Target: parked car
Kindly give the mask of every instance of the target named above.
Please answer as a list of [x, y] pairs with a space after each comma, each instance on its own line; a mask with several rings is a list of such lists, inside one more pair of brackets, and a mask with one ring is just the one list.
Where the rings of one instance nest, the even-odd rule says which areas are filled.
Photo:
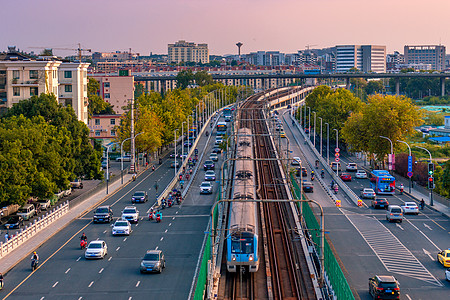
[[91, 241], [86, 249], [85, 253], [85, 257], [86, 259], [97, 258], [101, 258], [103, 259], [107, 254], [107, 246], [105, 241], [101, 240], [93, 240], [95, 241]]
[[386, 213], [386, 220], [388, 220], [390, 222], [394, 221], [398, 221], [401, 223], [402, 223], [403, 217], [403, 211], [401, 207], [396, 205], [389, 205], [387, 210]]
[[18, 210], [17, 215], [21, 216], [24, 220], [28, 220], [32, 218], [36, 213], [36, 212], [35, 208], [33, 204], [25, 204]]
[[204, 169], [205, 171], [208, 170], [214, 170], [215, 166], [213, 161], [209, 160], [205, 161], [204, 165]]
[[355, 176], [356, 178], [361, 179], [365, 179], [367, 178], [367, 174], [366, 171], [362, 170], [357, 170]]
[[212, 192], [212, 188], [213, 188], [211, 183], [209, 182], [202, 182], [200, 186], [200, 194], [211, 194]]
[[134, 203], [144, 203], [148, 201], [148, 195], [146, 191], [136, 191], [133, 195], [131, 199], [131, 202]]
[[111, 206], [101, 206], [96, 209], [96, 210], [93, 217], [93, 223], [101, 223], [99, 222], [105, 223], [109, 223], [112, 221], [113, 217], [113, 213], [111, 208], [109, 207]]
[[405, 215], [408, 214], [414, 214], [418, 215], [419, 213], [419, 208], [415, 202], [405, 202], [401, 207]]
[[361, 194], [360, 197], [364, 199], [375, 199], [376, 195], [374, 190], [371, 188], [365, 188], [361, 190]]
[[344, 181], [351, 181], [352, 179], [351, 175], [348, 173], [342, 173], [340, 176], [340, 178]]
[[82, 179], [76, 178], [75, 180], [71, 182], [71, 188], [76, 189], [81, 189], [83, 188], [83, 184], [81, 180]]
[[131, 232], [131, 226], [127, 219], [119, 219], [113, 224], [112, 231], [112, 235], [129, 235]]
[[313, 192], [313, 184], [310, 182], [303, 182], [303, 190], [305, 193], [308, 192]]
[[139, 219], [139, 212], [135, 206], [126, 206], [122, 212], [122, 214], [121, 218], [130, 222], [131, 223], [138, 223]]
[[400, 290], [398, 281], [392, 276], [377, 275], [369, 279], [369, 294], [372, 295], [373, 299], [400, 299]]
[[48, 210], [51, 206], [51, 201], [48, 199], [39, 199], [38, 202], [40, 205], [41, 210]]
[[374, 208], [380, 208], [387, 209], [389, 207], [389, 203], [386, 198], [373, 198], [371, 202], [371, 206]]
[[23, 227], [24, 220], [22, 216], [18, 215], [12, 215], [3, 226], [7, 229], [19, 229], [22, 225]]
[[120, 156], [116, 158], [116, 161], [119, 162], [123, 161], [124, 162], [130, 162], [131, 160], [131, 155], [123, 155], [125, 156]]
[[218, 161], [218, 154], [216, 153], [211, 153], [209, 157], [210, 159], [210, 160], [214, 161]]
[[165, 267], [165, 258], [163, 252], [160, 250], [148, 250], [142, 259], [140, 265], [140, 273], [152, 272], [156, 272], [161, 273], [162, 271]]
[[346, 167], [346, 171], [349, 172], [356, 172], [357, 170], [357, 164], [355, 163], [348, 163]]
[[205, 181], [215, 181], [216, 179], [216, 175], [214, 171], [213, 170], [209, 170], [205, 172]]

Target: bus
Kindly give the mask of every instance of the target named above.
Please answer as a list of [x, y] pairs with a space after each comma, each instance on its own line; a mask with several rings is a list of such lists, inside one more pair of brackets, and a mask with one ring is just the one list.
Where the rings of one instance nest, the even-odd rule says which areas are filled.
[[383, 194], [394, 195], [395, 193], [395, 177], [389, 174], [389, 172], [385, 170], [374, 170], [369, 174], [369, 178], [371, 186], [374, 190], [376, 194]]
[[224, 108], [223, 113], [223, 117], [224, 115], [225, 122], [230, 122], [232, 118], [232, 108]]
[[227, 126], [226, 122], [218, 122], [217, 125], [217, 132], [218, 134], [222, 134], [222, 133], [224, 134], [227, 130]]

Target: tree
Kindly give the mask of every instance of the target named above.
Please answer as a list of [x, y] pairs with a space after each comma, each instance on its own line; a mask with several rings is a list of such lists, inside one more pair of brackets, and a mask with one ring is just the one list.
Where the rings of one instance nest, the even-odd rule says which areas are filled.
[[113, 107], [111, 104], [103, 100], [98, 94], [98, 92], [100, 88], [99, 82], [93, 78], [89, 78], [87, 88], [88, 86], [88, 109], [89, 117], [92, 117], [93, 115], [102, 114], [115, 114]]
[[144, 85], [141, 83], [137, 83], [136, 85], [135, 83], [134, 98], [134, 99], [138, 99], [141, 95], [145, 93]]
[[177, 87], [181, 89], [185, 89], [190, 85], [191, 85], [194, 80], [194, 75], [192, 71], [193, 70], [187, 69], [189, 70], [184, 70], [179, 72], [176, 77], [177, 83]]
[[214, 81], [212, 77], [212, 75], [208, 74], [207, 71], [199, 71], [195, 73], [194, 78], [195, 81], [197, 85], [202, 87], [203, 86], [209, 85], [214, 83]]
[[380, 93], [383, 91], [384, 87], [383, 82], [380, 80], [370, 80], [365, 88], [365, 90], [366, 94], [371, 95], [371, 94]]

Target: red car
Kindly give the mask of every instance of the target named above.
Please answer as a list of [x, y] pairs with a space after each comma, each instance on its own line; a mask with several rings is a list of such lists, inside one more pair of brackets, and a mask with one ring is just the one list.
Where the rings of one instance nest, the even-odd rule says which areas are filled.
[[351, 175], [348, 173], [342, 173], [340, 176], [340, 178], [344, 181], [351, 181], [352, 179]]

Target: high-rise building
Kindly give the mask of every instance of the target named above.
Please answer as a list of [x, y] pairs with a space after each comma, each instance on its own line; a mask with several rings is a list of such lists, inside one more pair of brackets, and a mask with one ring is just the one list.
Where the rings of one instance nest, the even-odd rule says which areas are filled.
[[191, 42], [187, 42], [182, 39], [174, 44], [168, 44], [168, 57], [169, 62], [179, 63], [182, 62], [192, 62], [205, 63], [209, 63], [209, 52], [207, 44], [201, 44], [195, 45], [197, 44]]
[[431, 64], [433, 69], [436, 70], [441, 71], [445, 69], [445, 64], [446, 50], [445, 46], [439, 45], [424, 45], [414, 46], [404, 45], [404, 56], [406, 64]]
[[363, 72], [373, 72], [382, 73], [386, 72], [386, 46], [368, 45], [337, 45], [336, 48], [336, 72], [346, 72], [353, 68], [357, 68], [359, 70]]

